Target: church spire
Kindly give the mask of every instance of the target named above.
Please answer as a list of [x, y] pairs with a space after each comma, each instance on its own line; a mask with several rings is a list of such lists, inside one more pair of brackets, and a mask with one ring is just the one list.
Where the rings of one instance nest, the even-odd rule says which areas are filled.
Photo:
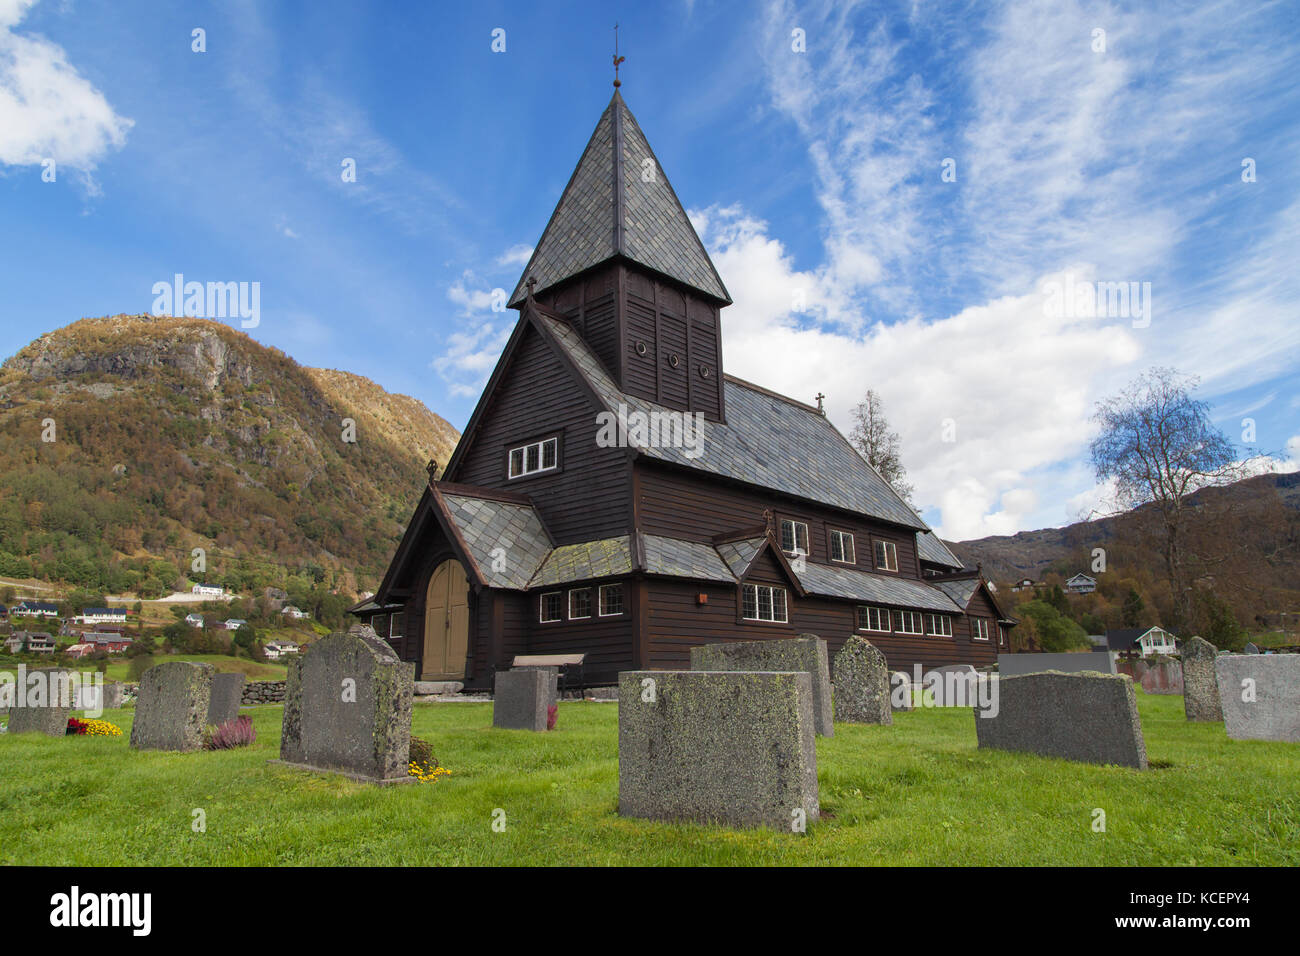
[[526, 297], [526, 281], [534, 278], [538, 296], [562, 281], [613, 258], [622, 257], [693, 289], [721, 306], [732, 301], [634, 116], [621, 97], [617, 86], [512, 295], [509, 306], [518, 308]]

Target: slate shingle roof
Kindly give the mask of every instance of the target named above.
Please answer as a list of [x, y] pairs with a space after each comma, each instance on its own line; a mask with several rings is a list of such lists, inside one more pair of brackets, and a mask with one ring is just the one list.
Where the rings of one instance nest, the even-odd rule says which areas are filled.
[[978, 577], [957, 580], [929, 582], [931, 586], [941, 590], [960, 607], [965, 610], [979, 585]]
[[807, 593], [892, 605], [951, 613], [964, 612], [964, 606], [958, 607], [947, 595], [933, 587], [918, 581], [876, 574], [858, 570], [805, 563], [804, 570], [795, 573]]
[[963, 564], [944, 543], [931, 531], [927, 531], [918, 534], [918, 553], [921, 560], [931, 563], [945, 566], [956, 569], [962, 568]]
[[[488, 586], [496, 588], [523, 589], [551, 552], [551, 544], [535, 511], [530, 506], [474, 497], [444, 493], [443, 497], [450, 515], [471, 553]], [[504, 550], [503, 561], [497, 561], [493, 553], [498, 547]]]
[[510, 300], [511, 308], [526, 298], [526, 283], [529, 276], [537, 280], [537, 292], [619, 254], [728, 303], [728, 293], [635, 119], [617, 91], [600, 120]]
[[762, 536], [723, 543], [716, 546], [716, 550], [737, 580], [745, 575], [766, 539]]
[[693, 542], [650, 535], [643, 535], [646, 572], [696, 579], [732, 583], [736, 580], [718, 551], [709, 543]]
[[557, 547], [548, 556], [537, 573], [529, 583], [530, 588], [545, 587], [575, 581], [627, 574], [633, 569], [629, 535]]
[[[649, 456], [875, 517], [917, 530], [929, 530], [918, 516], [863, 459], [824, 416], [812, 409], [775, 396], [728, 376], [724, 382], [727, 424], [704, 420], [700, 432], [702, 454], [692, 459], [687, 447], [655, 447], [641, 449]], [[536, 311], [539, 320], [552, 333], [608, 410], [617, 413], [620, 403], [643, 413], [670, 411], [663, 406], [622, 392], [574, 328], [561, 320]]]

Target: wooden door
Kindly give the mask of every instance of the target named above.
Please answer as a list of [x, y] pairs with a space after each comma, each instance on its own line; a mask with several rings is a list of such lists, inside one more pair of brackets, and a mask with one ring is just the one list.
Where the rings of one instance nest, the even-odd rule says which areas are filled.
[[424, 641], [421, 680], [464, 680], [468, 644], [468, 583], [463, 566], [457, 560], [447, 560], [438, 566], [431, 576], [428, 586], [424, 627]]

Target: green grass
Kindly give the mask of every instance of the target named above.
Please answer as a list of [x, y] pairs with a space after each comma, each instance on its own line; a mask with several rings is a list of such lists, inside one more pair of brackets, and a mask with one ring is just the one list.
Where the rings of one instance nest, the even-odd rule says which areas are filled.
[[[1148, 750], [1158, 768], [1143, 772], [977, 749], [970, 710], [924, 710], [897, 715], [894, 727], [837, 726], [835, 738], [817, 739], [823, 818], [804, 835], [649, 822], [617, 816], [617, 705], [564, 702], [557, 731], [545, 734], [492, 729], [490, 704], [438, 703], [415, 705], [414, 732], [433, 742], [435, 754], [454, 774], [436, 783], [381, 788], [270, 765], [278, 750], [281, 708], [251, 708], [259, 738], [251, 749], [219, 753], [137, 753], [128, 748], [131, 709], [106, 713], [127, 735], [110, 739], [0, 736], [0, 863], [79, 865], [439, 865], [456, 864], [729, 865], [812, 864], [1063, 865], [1300, 865], [1300, 745], [1227, 740], [1221, 724], [1188, 725], [1180, 698], [1138, 694]], [[1106, 833], [1092, 832], [1093, 808], [1106, 810]], [[192, 810], [205, 810], [207, 832], [192, 831]], [[504, 832], [491, 830], [496, 807], [507, 813]]]
[[[272, 662], [259, 662], [246, 658], [236, 658], [225, 655], [207, 654], [184, 654], [170, 655], [159, 653], [154, 655], [154, 664], [178, 661], [205, 662], [211, 664], [219, 673], [244, 673], [250, 681], [266, 681], [285, 680], [288, 669], [283, 665]], [[125, 658], [114, 658], [107, 663], [105, 681], [128, 681], [129, 660]], [[69, 669], [83, 671], [95, 671], [98, 662], [83, 661], [69, 665]], [[39, 666], [51, 666], [47, 662]]]

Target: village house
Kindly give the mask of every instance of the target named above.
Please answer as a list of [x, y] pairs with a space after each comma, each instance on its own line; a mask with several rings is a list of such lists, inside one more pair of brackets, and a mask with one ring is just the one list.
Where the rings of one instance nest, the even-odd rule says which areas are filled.
[[85, 608], [80, 615], [73, 618], [75, 622], [87, 625], [114, 624], [125, 624], [127, 613], [125, 608]]
[[184, 618], [184, 622], [189, 626], [201, 629], [205, 627], [205, 622], [203, 616], [199, 614], [191, 613]]
[[816, 407], [725, 373], [720, 316], [731, 298], [632, 113], [617, 90], [601, 117], [508, 303], [520, 317], [440, 481], [431, 477], [378, 591], [353, 609], [417, 667], [417, 679], [462, 681], [470, 688], [487, 688], [518, 654], [584, 653], [587, 684], [611, 684], [622, 669], [688, 667], [690, 647], [711, 642], [791, 637], [807, 631], [826, 638], [833, 654], [856, 631], [883, 650], [891, 667], [993, 664], [1011, 625], [978, 570], [968, 570]]
[[195, 584], [192, 588], [192, 594], [210, 597], [221, 597], [225, 594], [224, 589], [220, 587]]
[[48, 618], [57, 618], [59, 614], [58, 606], [52, 603], [33, 601], [23, 601], [13, 607], [10, 612], [13, 617]]
[[231, 618], [224, 621], [220, 626], [229, 631], [236, 631], [242, 626], [248, 623], [243, 619], [235, 619]]
[[103, 650], [111, 654], [123, 652], [131, 646], [134, 639], [110, 632], [89, 632], [82, 635], [82, 643], [88, 643], [94, 645], [96, 649]]
[[1122, 657], [1168, 655], [1178, 653], [1175, 636], [1159, 626], [1146, 628], [1111, 629], [1106, 632], [1106, 643], [1113, 659], [1117, 660]]
[[287, 605], [282, 608], [280, 613], [285, 616], [295, 620], [300, 620], [308, 617], [307, 613], [292, 605]]
[[266, 643], [263, 648], [264, 653], [267, 658], [273, 660], [279, 659], [286, 655], [298, 653], [300, 648], [298, 644], [290, 641], [277, 640]]
[[5, 641], [5, 646], [9, 653], [53, 653], [56, 648], [56, 642], [54, 638], [42, 632], [15, 631]]
[[96, 645], [92, 643], [76, 643], [66, 648], [64, 652], [69, 659], [79, 659], [89, 655], [96, 650]]
[[1084, 594], [1095, 592], [1097, 585], [1096, 579], [1085, 574], [1081, 573], [1077, 573], [1065, 582], [1065, 589], [1071, 593]]

